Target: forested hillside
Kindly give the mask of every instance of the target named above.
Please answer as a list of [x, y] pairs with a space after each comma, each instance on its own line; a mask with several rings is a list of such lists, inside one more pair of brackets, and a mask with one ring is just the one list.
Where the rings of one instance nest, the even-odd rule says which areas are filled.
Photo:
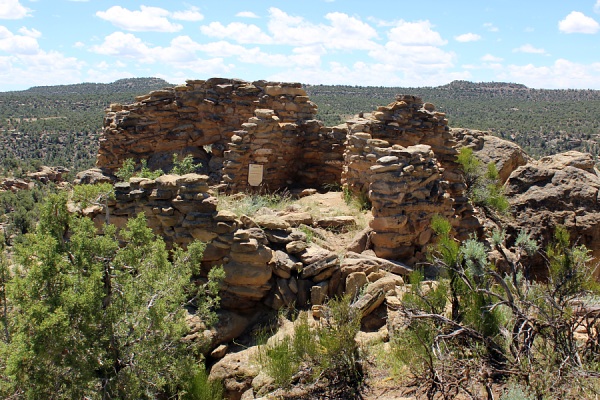
[[0, 93], [0, 159], [5, 170], [9, 169], [16, 172], [32, 169], [41, 164], [52, 165], [61, 165], [76, 171], [93, 166], [98, 147], [97, 140], [102, 124], [104, 109], [111, 103], [117, 102], [128, 103], [133, 102], [135, 96], [171, 85], [167, 82], [157, 78], [136, 78], [119, 80], [109, 84], [86, 83], [71, 85], [36, 87], [23, 91]]
[[532, 156], [541, 156], [569, 150], [581, 150], [598, 156], [600, 150], [598, 144], [600, 137], [600, 90], [558, 90], [530, 89], [523, 85], [508, 83], [474, 83], [463, 81], [455, 81], [447, 85], [436, 87], [409, 88], [385, 87], [330, 86], [322, 85], [310, 86], [306, 88], [311, 100], [319, 105], [319, 118], [331, 125], [340, 123], [346, 118], [360, 112], [370, 112], [378, 106], [391, 102], [396, 94], [410, 94], [422, 97], [424, 101], [433, 103], [439, 111], [446, 112], [451, 127], [459, 127], [492, 131], [500, 137], [515, 141]]
[[[360, 112], [369, 112], [392, 101], [397, 94], [414, 94], [436, 105], [437, 109], [447, 113], [450, 126], [493, 131], [498, 136], [515, 141], [534, 157], [569, 150], [581, 150], [598, 156], [600, 133], [600, 90], [553, 90], [531, 89], [519, 84], [505, 83], [474, 83], [463, 81], [456, 81], [444, 86], [413, 88], [309, 85], [306, 89], [312, 101], [319, 105], [318, 117], [328, 125], [335, 125]], [[40, 164], [65, 166], [75, 172], [93, 166], [98, 147], [97, 140], [101, 129], [105, 106], [115, 102], [132, 103], [135, 96], [172, 85], [158, 78], [136, 78], [120, 80], [110, 84], [89, 83], [31, 88], [25, 91], [0, 93], [0, 157], [2, 169], [17, 172], [34, 169]]]

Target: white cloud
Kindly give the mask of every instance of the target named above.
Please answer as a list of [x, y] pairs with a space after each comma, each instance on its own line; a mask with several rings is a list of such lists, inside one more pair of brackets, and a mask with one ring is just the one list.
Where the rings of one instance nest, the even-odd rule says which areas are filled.
[[532, 54], [546, 54], [545, 50], [541, 48], [537, 48], [530, 44], [525, 44], [517, 48], [513, 49], [513, 52], [527, 53]]
[[24, 35], [16, 35], [14, 34], [4, 26], [0, 26], [0, 51], [15, 55], [29, 55], [38, 53], [39, 49], [38, 43], [35, 37]]
[[134, 35], [130, 33], [115, 32], [107, 36], [106, 36], [103, 43], [99, 45], [93, 46], [90, 50], [95, 53], [119, 57], [139, 59], [140, 62], [147, 62], [152, 60], [151, 54], [151, 49], [138, 38]]
[[34, 28], [30, 29], [29, 29], [25, 27], [22, 27], [17, 31], [25, 36], [26, 36], [37, 39], [38, 37], [39, 39], [42, 35], [41, 32]]
[[559, 59], [549, 66], [534, 66], [533, 64], [521, 65], [510, 65], [504, 68], [497, 76], [498, 79], [502, 80], [522, 83], [530, 87], [539, 88], [562, 88], [585, 89], [600, 87], [600, 63], [587, 64], [580, 64], [564, 59]]
[[349, 66], [338, 62], [331, 62], [324, 68], [293, 68], [271, 75], [267, 79], [275, 81], [296, 81], [314, 84], [339, 84], [369, 86], [376, 86], [380, 85], [410, 87], [438, 85], [445, 84], [453, 80], [470, 79], [471, 75], [467, 70], [455, 73], [449, 73], [445, 71], [425, 70], [415, 70], [401, 66], [382, 63], [373, 63], [357, 62]]
[[482, 57], [481, 58], [482, 61], [489, 62], [493, 62], [497, 63], [498, 62], [502, 62], [503, 60], [502, 58], [494, 56], [490, 54], [487, 54]]
[[210, 24], [201, 26], [200, 29], [203, 34], [210, 37], [215, 37], [221, 39], [231, 39], [239, 43], [269, 44], [273, 42], [270, 36], [264, 33], [258, 26], [251, 24], [246, 24], [238, 22], [234, 22], [227, 25], [226, 26], [219, 22], [211, 22]]
[[242, 11], [240, 12], [239, 12], [235, 15], [236, 17], [247, 18], [259, 18], [259, 16], [253, 12], [249, 11]]
[[9, 87], [13, 85], [31, 87], [29, 86], [63, 84], [76, 82], [80, 80], [81, 71], [85, 63], [73, 57], [66, 57], [61, 53], [54, 51], [47, 52], [40, 49], [36, 54], [15, 54], [5, 57], [0, 57], [0, 84]]
[[372, 49], [377, 47], [372, 40], [378, 36], [376, 30], [366, 23], [358, 19], [339, 12], [325, 14], [325, 18], [330, 24], [315, 24], [300, 17], [290, 15], [275, 7], [270, 7], [268, 29], [272, 36], [274, 43], [295, 46], [306, 46], [321, 45], [328, 49], [343, 50], [359, 50]]
[[401, 65], [416, 72], [421, 69], [426, 70], [438, 69], [443, 70], [453, 66], [453, 61], [455, 57], [454, 53], [445, 51], [439, 47], [444, 45], [448, 42], [442, 38], [439, 33], [433, 30], [430, 21], [425, 21], [412, 22], [398, 21], [396, 26], [389, 30], [387, 35], [389, 40], [383, 46], [379, 46], [368, 53], [375, 60], [384, 64], [395, 65]]
[[600, 13], [600, 0], [597, 0], [595, 5], [594, 6], [594, 10], [596, 13]]
[[472, 42], [481, 40], [482, 38], [480, 35], [472, 33], [466, 33], [454, 37], [455, 40], [459, 42]]
[[483, 26], [485, 29], [491, 32], [497, 32], [500, 30], [492, 23], [487, 22], [489, 23], [484, 23]]
[[223, 58], [219, 57], [203, 59], [196, 54], [200, 51], [204, 51], [204, 47], [187, 36], [179, 36], [173, 39], [167, 47], [153, 47], [145, 43], [141, 39], [130, 33], [115, 32], [105, 37], [102, 44], [93, 47], [89, 49], [95, 53], [112, 56], [122, 59], [130, 59], [142, 64], [154, 64], [158, 62], [172, 69], [204, 74], [222, 75], [230, 71], [235, 67], [231, 64], [225, 64]]
[[73, 47], [78, 48], [84, 48], [85, 46], [84, 42], [78, 41], [73, 44]]
[[204, 19], [204, 15], [201, 14], [198, 7], [191, 7], [189, 10], [183, 11], [173, 12], [171, 15], [173, 19], [178, 20], [194, 22], [200, 21]]
[[440, 34], [432, 29], [433, 25], [427, 20], [423, 21], [411, 22], [399, 21], [388, 33], [388, 38], [395, 43], [400, 43], [406, 45], [414, 45], [439, 46], [447, 44], [447, 41], [441, 38]]
[[600, 24], [592, 18], [587, 16], [580, 12], [576, 11], [572, 11], [572, 12], [559, 22], [559, 31], [566, 33], [575, 33], [594, 34], [600, 31]]
[[20, 19], [31, 15], [30, 14], [31, 10], [27, 8], [20, 4], [19, 0], [2, 0], [0, 3], [0, 19]]
[[158, 7], [150, 7], [141, 5], [139, 11], [131, 11], [125, 8], [118, 6], [114, 6], [105, 11], [99, 11], [95, 14], [102, 19], [109, 21], [114, 25], [124, 30], [141, 32], [142, 31], [171, 32], [176, 32], [184, 28], [179, 24], [173, 24], [167, 18], [172, 14], [168, 11]]

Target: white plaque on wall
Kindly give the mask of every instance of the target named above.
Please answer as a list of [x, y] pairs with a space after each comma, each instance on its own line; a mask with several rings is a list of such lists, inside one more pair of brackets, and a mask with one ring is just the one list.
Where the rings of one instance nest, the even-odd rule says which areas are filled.
[[257, 186], [261, 184], [263, 179], [263, 165], [259, 164], [249, 164], [248, 179], [248, 183], [252, 186]]

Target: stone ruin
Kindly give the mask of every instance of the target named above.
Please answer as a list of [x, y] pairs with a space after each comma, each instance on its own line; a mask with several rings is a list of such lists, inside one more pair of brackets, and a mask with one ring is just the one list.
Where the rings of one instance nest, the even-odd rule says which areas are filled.
[[299, 83], [247, 82], [242, 80], [213, 78], [205, 81], [195, 80], [183, 85], [152, 92], [136, 98], [136, 103], [128, 105], [113, 104], [108, 108], [104, 122], [104, 132], [101, 138], [97, 164], [105, 173], [114, 173], [129, 157], [138, 162], [145, 159], [149, 168], [170, 171], [174, 152], [180, 156], [192, 155], [195, 162], [202, 164], [211, 184], [224, 182], [230, 191], [243, 191], [251, 189], [248, 183], [248, 165], [263, 165], [260, 187], [271, 191], [295, 185], [316, 187], [339, 182], [343, 160], [345, 132], [324, 126], [315, 119], [317, 107], [310, 100]]
[[[300, 84], [220, 79], [208, 79], [153, 92], [136, 98], [136, 103], [128, 105], [112, 104], [107, 111], [96, 165], [106, 174], [113, 174], [128, 157], [139, 163], [144, 159], [151, 169], [171, 170], [173, 153], [183, 156], [190, 154], [203, 165], [203, 174], [165, 175], [154, 180], [135, 178], [115, 185], [116, 199], [110, 206], [111, 222], [123, 227], [127, 219], [144, 211], [150, 227], [170, 245], [185, 246], [193, 240], [207, 242], [203, 264], [204, 272], [215, 265], [223, 265], [227, 275], [223, 291], [223, 307], [232, 309], [251, 308], [261, 302], [277, 309], [285, 305], [321, 304], [325, 298], [346, 292], [391, 273], [406, 274], [414, 264], [425, 260], [425, 248], [431, 239], [430, 220], [435, 213], [451, 219], [459, 240], [482, 229], [465, 194], [464, 177], [456, 162], [459, 144], [450, 132], [445, 114], [436, 111], [433, 105], [413, 96], [398, 96], [394, 102], [369, 114], [362, 114], [337, 127], [326, 127], [315, 118], [317, 107], [309, 99]], [[342, 260], [334, 253], [308, 243], [305, 234], [297, 228], [299, 221], [287, 221], [277, 217], [239, 218], [229, 211], [217, 211], [217, 200], [209, 188], [230, 193], [258, 191], [270, 192], [293, 188], [318, 188], [338, 184], [357, 195], [368, 197], [372, 205], [373, 219], [370, 224], [368, 241], [376, 256], [351, 253]], [[105, 216], [96, 210], [88, 212], [101, 227]]]

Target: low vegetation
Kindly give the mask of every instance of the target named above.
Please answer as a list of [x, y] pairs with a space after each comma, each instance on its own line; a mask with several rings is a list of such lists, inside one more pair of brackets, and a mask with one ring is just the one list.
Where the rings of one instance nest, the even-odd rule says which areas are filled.
[[259, 354], [259, 361], [265, 370], [273, 379], [276, 387], [288, 388], [292, 385], [302, 385], [312, 398], [358, 398], [365, 383], [365, 359], [355, 339], [360, 327], [360, 313], [352, 307], [350, 296], [332, 300], [324, 308], [324, 315], [314, 327], [310, 324], [306, 313], [302, 313], [296, 322], [292, 333], [281, 338], [273, 337], [270, 343], [263, 345]]
[[191, 243], [186, 251], [177, 248], [170, 254], [161, 238], [155, 236], [147, 226], [143, 213], [130, 221], [118, 235], [115, 226], [105, 225], [102, 235], [98, 235], [91, 219], [71, 215], [67, 210], [67, 193], [60, 193], [49, 197], [40, 210], [40, 220], [36, 228], [14, 247], [11, 266], [1, 261], [0, 297], [3, 327], [0, 343], [0, 392], [3, 398], [99, 398], [139, 399], [185, 395], [189, 398], [205, 398], [190, 391], [202, 390], [202, 366], [198, 346], [180, 340], [188, 329], [185, 320], [186, 308], [195, 310], [207, 323], [214, 320], [214, 308], [218, 303], [218, 282], [224, 277], [221, 269], [213, 269], [204, 285], [197, 287], [191, 285], [191, 276], [196, 273], [205, 246], [200, 243]]

